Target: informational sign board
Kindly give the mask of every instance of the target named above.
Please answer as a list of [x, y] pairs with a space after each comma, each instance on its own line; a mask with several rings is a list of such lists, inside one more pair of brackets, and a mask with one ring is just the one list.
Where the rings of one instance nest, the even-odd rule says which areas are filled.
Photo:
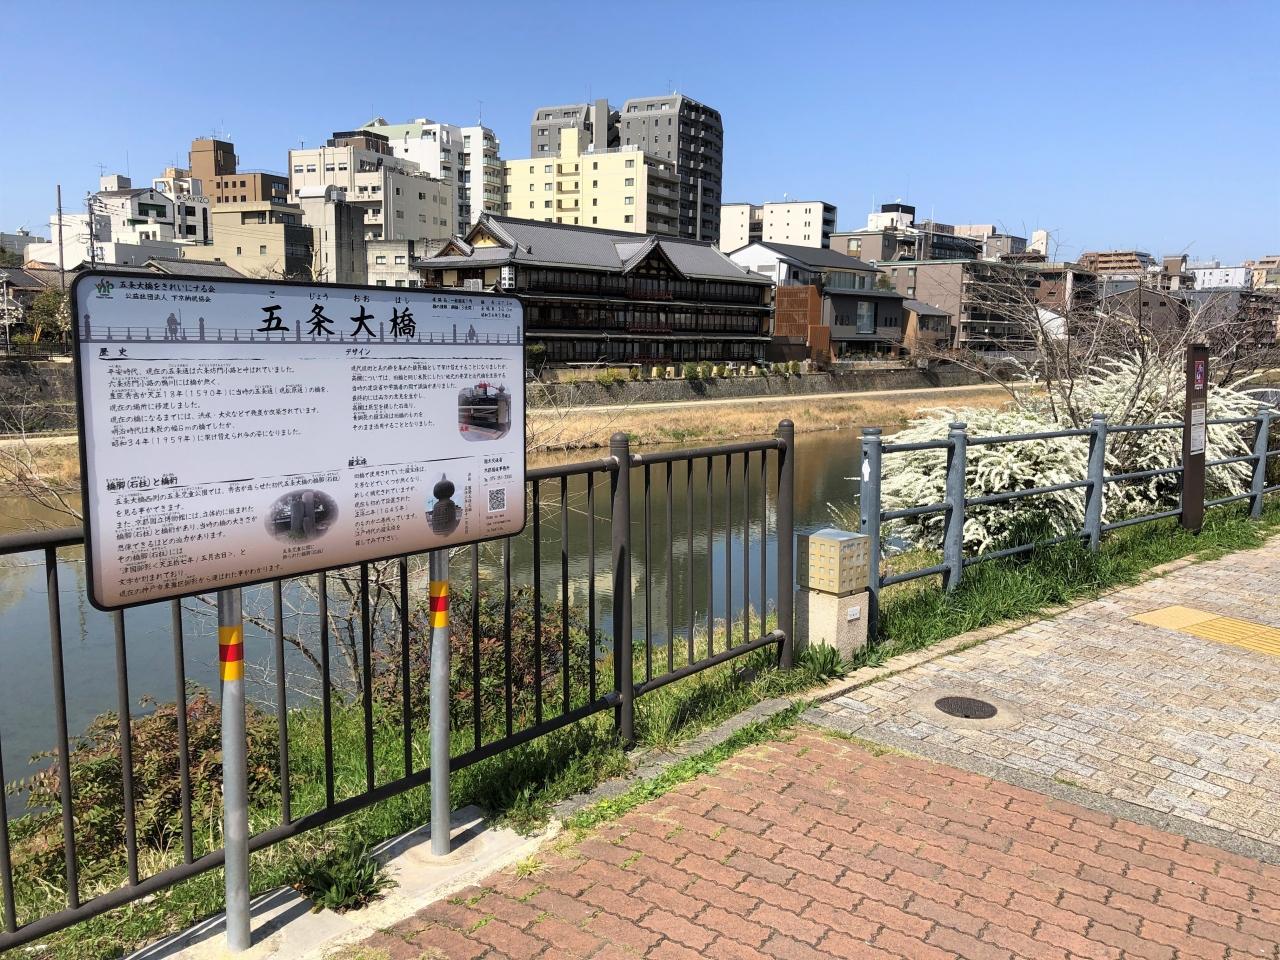
[[1183, 483], [1181, 524], [1184, 528], [1197, 531], [1201, 529], [1204, 513], [1207, 428], [1208, 349], [1203, 343], [1188, 347], [1186, 374], [1186, 391], [1183, 444]]
[[87, 549], [93, 605], [110, 609], [515, 534], [525, 523], [524, 353], [522, 307], [513, 297], [446, 290], [324, 285], [95, 272], [80, 275], [72, 286]]

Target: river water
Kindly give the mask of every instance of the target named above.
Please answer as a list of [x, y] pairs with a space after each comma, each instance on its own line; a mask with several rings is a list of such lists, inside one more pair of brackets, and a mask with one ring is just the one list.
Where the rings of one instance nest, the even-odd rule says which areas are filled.
[[[646, 569], [643, 471], [632, 473], [633, 619], [637, 644], [649, 635], [660, 652], [667, 639], [667, 590], [673, 591], [676, 640], [684, 638], [692, 609], [694, 624], [705, 625], [709, 606], [713, 618], [742, 613], [745, 587], [752, 610], [760, 610], [762, 546], [767, 564], [763, 586], [766, 607], [775, 604], [773, 462], [770, 458], [769, 505], [765, 511], [758, 454], [751, 457], [747, 488], [748, 522], [744, 525], [741, 457], [734, 459], [732, 497], [724, 498], [723, 460], [717, 461], [708, 498], [704, 461], [694, 465], [692, 539], [686, 533], [686, 465], [675, 464], [672, 479], [673, 522], [670, 535], [666, 524], [666, 468], [652, 467], [649, 509], [651, 571]], [[30, 775], [30, 756], [55, 744], [47, 588], [41, 552], [0, 558], [0, 751], [7, 781]], [[111, 616], [92, 608], [86, 597], [86, 571], [80, 550], [62, 550], [58, 567], [69, 728], [73, 737], [97, 714], [117, 708], [115, 633]], [[854, 508], [857, 494], [858, 430], [845, 430], [798, 435], [795, 466], [795, 527], [801, 531], [829, 525], [831, 505]], [[129, 699], [135, 714], [147, 712], [143, 700], [173, 701], [176, 694], [170, 603], [132, 609], [125, 614]], [[216, 686], [216, 623], [209, 605], [191, 599], [182, 603], [186, 679], [211, 689]], [[588, 537], [593, 524], [588, 516], [585, 480], [576, 477], [567, 490], [568, 588], [572, 604], [585, 604], [589, 593]], [[558, 616], [561, 585], [561, 524], [559, 483], [542, 484], [541, 585], [549, 619]], [[599, 476], [595, 485], [595, 580], [598, 625], [609, 626], [611, 582], [608, 477]], [[266, 631], [246, 626], [248, 696], [273, 704], [272, 646]], [[66, 521], [24, 502], [0, 500], [0, 533], [18, 532], [45, 522], [62, 526]], [[298, 653], [287, 655], [291, 707], [302, 704], [314, 690], [317, 672]], [[512, 582], [518, 585], [533, 582], [532, 526], [512, 544]], [[481, 580], [487, 583], [501, 578], [501, 550], [490, 544], [481, 550]], [[314, 616], [314, 595], [286, 586], [286, 608], [301, 617]], [[271, 611], [270, 590], [246, 588], [245, 611]], [[470, 553], [466, 550], [455, 552], [454, 577], [470, 576]], [[732, 529], [725, 529], [725, 499], [731, 503]], [[714, 519], [710, 545], [706, 535], [709, 506]], [[341, 675], [342, 660], [335, 655], [335, 670]], [[725, 591], [725, 565], [732, 585]], [[415, 578], [414, 590], [426, 582]]]

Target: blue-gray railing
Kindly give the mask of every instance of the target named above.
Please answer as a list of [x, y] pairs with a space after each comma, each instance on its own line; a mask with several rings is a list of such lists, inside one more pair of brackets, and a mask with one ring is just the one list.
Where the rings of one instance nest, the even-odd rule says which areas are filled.
[[[969, 437], [966, 423], [952, 423], [945, 439], [885, 444], [879, 428], [863, 428], [861, 442], [860, 530], [870, 538], [870, 602], [869, 635], [874, 638], [882, 588], [931, 576], [940, 576], [945, 590], [954, 590], [961, 582], [965, 568], [986, 561], [1024, 554], [1033, 550], [1073, 540], [1085, 541], [1091, 551], [1098, 550], [1104, 532], [1181, 515], [1181, 491], [1178, 507], [1103, 523], [1103, 505], [1106, 486], [1160, 477], [1177, 477], [1180, 484], [1184, 469], [1183, 464], [1114, 474], [1105, 473], [1108, 437], [1121, 434], [1184, 430], [1182, 422], [1110, 426], [1102, 414], [1094, 414], [1088, 427], [1022, 434]], [[1089, 444], [1087, 474], [1080, 479], [1044, 486], [1012, 489], [974, 497], [968, 496], [966, 477], [968, 447], [1086, 437]], [[1079, 489], [1086, 499], [1082, 529], [1049, 539], [990, 550], [971, 556], [965, 556], [963, 536], [967, 508], [1017, 502], [1032, 497]], [[883, 510], [881, 491], [884, 455], [918, 451], [946, 451], [945, 500], [937, 503]], [[886, 574], [882, 568], [881, 526], [883, 522], [944, 513], [941, 563]], [[1278, 411], [1265, 407], [1255, 416], [1208, 420], [1208, 426], [1254, 426], [1252, 453], [1206, 461], [1205, 470], [1237, 463], [1251, 463], [1253, 467], [1249, 491], [1204, 501], [1207, 508], [1249, 500], [1251, 518], [1259, 518], [1266, 495], [1280, 490], [1280, 484], [1267, 485], [1267, 464], [1280, 450], [1270, 448], [1271, 424]]]

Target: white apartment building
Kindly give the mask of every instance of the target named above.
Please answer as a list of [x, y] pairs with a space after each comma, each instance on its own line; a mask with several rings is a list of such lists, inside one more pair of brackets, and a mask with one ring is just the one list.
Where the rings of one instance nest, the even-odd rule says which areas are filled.
[[333, 186], [345, 191], [347, 201], [364, 208], [364, 232], [366, 240], [390, 239], [423, 241], [445, 239], [454, 235], [457, 219], [454, 188], [451, 184], [423, 173], [417, 163], [394, 155], [386, 137], [370, 130], [334, 133], [324, 147], [296, 149], [289, 152], [290, 194], [295, 201], [303, 189]]
[[302, 223], [312, 229], [311, 276], [316, 282], [361, 285], [367, 284], [366, 247], [363, 219], [365, 209], [348, 201], [344, 190], [333, 186], [299, 188], [294, 202], [302, 210]]
[[837, 206], [823, 201], [783, 201], [760, 204], [738, 203], [721, 205], [720, 248], [723, 252], [731, 252], [754, 242], [775, 242], [817, 248], [829, 248], [836, 225]]
[[378, 116], [360, 129], [385, 136], [395, 157], [416, 163], [424, 174], [452, 183], [455, 195], [457, 231], [464, 234], [484, 212], [500, 213], [502, 202], [502, 162], [499, 157], [500, 143], [492, 129], [482, 126], [459, 126], [418, 118], [402, 124], [392, 124]]
[[367, 243], [367, 284], [375, 286], [400, 287], [418, 287], [422, 285], [422, 274], [414, 270], [412, 265], [415, 259], [422, 257], [425, 253], [423, 246], [407, 240], [382, 240]]
[[1194, 275], [1194, 289], [1198, 290], [1222, 288], [1231, 288], [1238, 289], [1253, 287], [1253, 270], [1247, 266], [1222, 266], [1219, 260], [1190, 263], [1187, 270]]

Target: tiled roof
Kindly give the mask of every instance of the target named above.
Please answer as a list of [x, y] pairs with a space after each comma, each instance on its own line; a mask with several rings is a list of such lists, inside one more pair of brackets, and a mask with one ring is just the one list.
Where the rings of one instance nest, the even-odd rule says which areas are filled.
[[864, 261], [827, 248], [814, 248], [801, 245], [777, 243], [770, 241], [753, 241], [758, 245], [766, 248], [786, 258], [814, 268], [838, 268], [850, 270], [875, 271], [876, 267]]
[[45, 285], [40, 279], [36, 277], [29, 271], [21, 268], [9, 267], [0, 267], [0, 281], [6, 282], [9, 286], [15, 289], [43, 289]]
[[244, 275], [229, 265], [220, 261], [199, 260], [195, 259], [152, 257], [145, 264], [158, 273], [232, 279], [243, 279]]
[[947, 311], [919, 300], [913, 299], [906, 299], [903, 305], [904, 309], [912, 311], [922, 316], [951, 316]]
[[739, 266], [709, 243], [678, 238], [500, 217], [484, 214], [467, 237], [470, 242], [479, 230], [486, 232], [501, 242], [501, 246], [475, 246], [470, 256], [448, 255], [427, 258], [419, 263], [428, 268], [447, 268], [485, 263], [496, 265], [508, 263], [575, 267], [613, 272], [627, 272], [654, 249], [660, 250], [680, 273], [690, 278], [734, 280], [742, 282], [771, 283], [770, 279]]

